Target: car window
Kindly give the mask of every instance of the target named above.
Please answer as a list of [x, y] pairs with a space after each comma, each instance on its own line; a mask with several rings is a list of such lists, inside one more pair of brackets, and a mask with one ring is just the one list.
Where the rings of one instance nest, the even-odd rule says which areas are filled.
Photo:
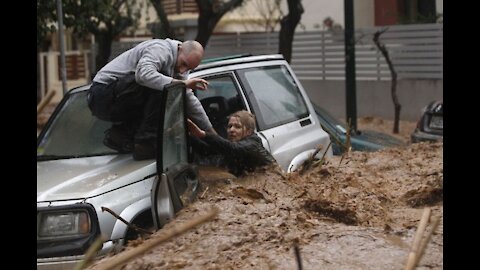
[[82, 91], [76, 93], [70, 94], [58, 113], [51, 116], [55, 119], [40, 139], [37, 149], [37, 156], [51, 156], [52, 158], [59, 157], [71, 157], [90, 156], [117, 153], [103, 144], [104, 133], [111, 125], [111, 123], [98, 119], [92, 115], [87, 105], [86, 98], [87, 91]]
[[288, 70], [285, 66], [273, 66], [271, 67], [259, 67], [239, 70], [238, 74], [248, 94], [250, 101], [258, 107], [255, 113], [260, 131], [266, 129], [297, 120], [308, 116], [308, 110], [305, 102], [298, 88]]
[[231, 74], [227, 74], [223, 75], [220, 75], [208, 77], [204, 77], [209, 83], [207, 91], [196, 91], [197, 96], [205, 110], [205, 111], [211, 122], [213, 127], [219, 135], [225, 138], [227, 137], [227, 132], [226, 128], [228, 121], [227, 117], [231, 114], [237, 111], [245, 108], [233, 78]]
[[234, 83], [232, 77], [225, 75], [226, 76], [204, 77], [209, 83], [207, 91], [196, 91], [196, 94], [200, 101], [201, 100], [210, 97], [218, 96], [222, 96], [227, 99], [231, 98], [236, 97], [238, 93]]
[[186, 163], [188, 162], [187, 149], [187, 142], [184, 115], [184, 101], [182, 93], [183, 89], [182, 87], [177, 87], [169, 89], [166, 101], [165, 113], [163, 129], [163, 144], [162, 151], [163, 171], [172, 166], [182, 162]]

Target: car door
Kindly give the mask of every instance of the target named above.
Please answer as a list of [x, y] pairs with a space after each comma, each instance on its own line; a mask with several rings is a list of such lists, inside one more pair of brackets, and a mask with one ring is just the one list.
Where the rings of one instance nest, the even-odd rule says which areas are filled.
[[273, 65], [255, 66], [248, 68], [236, 70], [240, 81], [248, 98], [251, 110], [256, 115], [258, 134], [267, 140], [271, 153], [282, 168], [288, 171], [293, 167], [290, 166], [293, 160], [299, 155], [307, 151], [313, 151], [320, 144], [324, 145], [326, 150], [329, 140], [328, 136], [320, 127], [316, 119], [311, 114], [307, 104], [304, 92], [300, 89], [300, 85], [296, 83], [293, 77], [293, 73], [286, 65], [277, 64]]
[[151, 193], [153, 218], [156, 229], [160, 229], [164, 225], [170, 221], [183, 206], [193, 200], [198, 189], [197, 168], [189, 163], [188, 145], [185, 112], [185, 83], [175, 83], [166, 86], [163, 92], [159, 125], [157, 140], [157, 176], [154, 181]]

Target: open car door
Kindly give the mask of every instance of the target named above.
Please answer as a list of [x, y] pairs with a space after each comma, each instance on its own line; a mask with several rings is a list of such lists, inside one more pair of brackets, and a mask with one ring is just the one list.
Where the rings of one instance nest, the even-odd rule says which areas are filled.
[[157, 140], [157, 176], [154, 181], [151, 193], [152, 205], [152, 211], [154, 223], [157, 230], [161, 228], [172, 219], [179, 210], [186, 204], [192, 201], [197, 194], [199, 185], [197, 175], [198, 175], [197, 168], [193, 165], [189, 163], [187, 130], [185, 112], [185, 93], [186, 89], [184, 83], [179, 82], [167, 85], [163, 91], [161, 110]]

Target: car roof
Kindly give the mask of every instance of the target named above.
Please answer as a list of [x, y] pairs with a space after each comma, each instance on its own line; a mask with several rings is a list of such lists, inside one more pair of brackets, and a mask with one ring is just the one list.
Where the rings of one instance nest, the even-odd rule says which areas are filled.
[[242, 54], [238, 55], [234, 55], [221, 57], [211, 58], [207, 58], [203, 60], [199, 66], [191, 72], [194, 72], [206, 69], [224, 66], [238, 64], [257, 62], [263, 61], [284, 60], [284, 56], [280, 54], [258, 55], [253, 56], [248, 54]]
[[[208, 58], [203, 59], [200, 65], [191, 72], [193, 72], [211, 68], [230, 65], [248, 63], [263, 61], [284, 60], [284, 56], [280, 54], [258, 55], [254, 56], [250, 54], [238, 54], [236, 55], [232, 55], [224, 56], [220, 57]], [[84, 85], [71, 89], [70, 92], [73, 93], [88, 90], [92, 84], [88, 84]]]

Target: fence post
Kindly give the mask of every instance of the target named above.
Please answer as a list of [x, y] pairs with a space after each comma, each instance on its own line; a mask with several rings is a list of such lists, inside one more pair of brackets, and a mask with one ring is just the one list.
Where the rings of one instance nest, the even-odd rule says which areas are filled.
[[39, 53], [40, 76], [40, 80], [41, 100], [42, 100], [46, 93], [45, 78], [45, 71], [46, 73], [45, 67], [45, 63], [44, 58], [46, 54], [47, 53]]
[[236, 34], [236, 50], [235, 48], [236, 52], [237, 52], [241, 50], [241, 33], [237, 31]]
[[325, 56], [326, 58], [325, 49], [325, 41], [326, 37], [325, 35], [325, 31], [320, 31], [321, 52], [321, 59], [322, 75], [322, 79], [325, 80], [326, 80], [326, 65]]
[[271, 36], [269, 35], [272, 33], [268, 32], [268, 34], [266, 36], [267, 40], [266, 38], [266, 48], [267, 50], [265, 51], [269, 52], [271, 51], [270, 48], [271, 44], [270, 40]]
[[88, 58], [88, 51], [82, 50], [83, 58], [84, 61], [85, 75], [87, 83], [89, 83], [91, 81], [90, 74], [90, 70]]
[[377, 64], [376, 62], [377, 70], [377, 80], [380, 81], [381, 79], [381, 61], [380, 54], [377, 49], [376, 52], [376, 60]]

